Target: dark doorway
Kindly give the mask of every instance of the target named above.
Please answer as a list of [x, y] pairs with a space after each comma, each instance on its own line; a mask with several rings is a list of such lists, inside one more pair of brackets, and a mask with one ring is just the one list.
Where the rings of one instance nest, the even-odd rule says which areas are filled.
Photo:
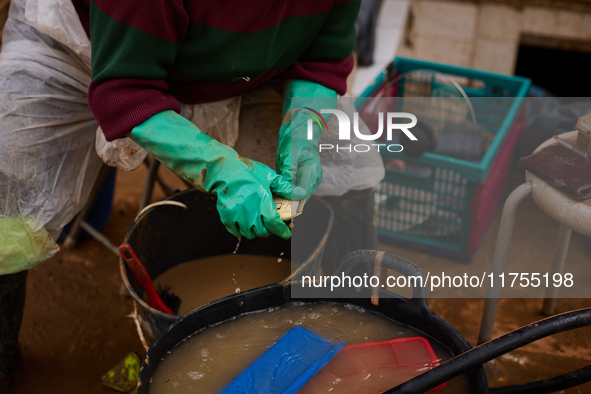
[[[522, 43], [519, 47], [515, 71], [515, 75], [527, 77], [532, 79], [532, 83], [546, 90], [557, 97], [591, 97], [591, 51], [587, 51], [587, 44], [583, 45], [545, 38], [532, 45], [531, 39], [522, 39]], [[548, 46], [539, 45], [543, 43]]]

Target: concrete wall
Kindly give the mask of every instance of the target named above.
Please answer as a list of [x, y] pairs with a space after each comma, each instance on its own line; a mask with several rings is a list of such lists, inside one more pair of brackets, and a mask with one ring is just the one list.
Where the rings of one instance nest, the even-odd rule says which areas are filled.
[[481, 4], [473, 4], [444, 1], [410, 1], [409, 14], [406, 19], [408, 23], [403, 42], [398, 51], [399, 55], [412, 57], [508, 74], [513, 74], [521, 35], [526, 34], [543, 37], [591, 41], [591, 14], [587, 13], [536, 7], [526, 7], [521, 10], [506, 5], [485, 3]]

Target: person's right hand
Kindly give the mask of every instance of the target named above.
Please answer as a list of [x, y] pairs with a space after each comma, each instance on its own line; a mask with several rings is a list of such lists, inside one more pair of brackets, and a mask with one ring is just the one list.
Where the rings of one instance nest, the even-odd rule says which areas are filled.
[[272, 234], [288, 239], [291, 235], [290, 229], [280, 218], [272, 198], [273, 193], [289, 199], [291, 194], [291, 184], [266, 165], [240, 156], [235, 150], [218, 142], [200, 131], [195, 125], [173, 111], [166, 111], [153, 116], [132, 130], [131, 134], [135, 141], [171, 170], [203, 192], [215, 193], [217, 197], [217, 208], [222, 222], [231, 234], [237, 237], [244, 236], [250, 239], [257, 237], [266, 237]]

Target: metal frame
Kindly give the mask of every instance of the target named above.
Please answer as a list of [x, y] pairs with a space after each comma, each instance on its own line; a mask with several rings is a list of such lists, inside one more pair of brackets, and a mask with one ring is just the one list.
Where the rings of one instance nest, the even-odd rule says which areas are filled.
[[[103, 245], [114, 254], [119, 256], [118, 248], [107, 238], [85, 220], [96, 200], [98, 195], [106, 180], [111, 167], [103, 164], [89, 197], [86, 203], [80, 212], [76, 217], [64, 242], [64, 246], [69, 249], [74, 249], [77, 245], [80, 232], [82, 230], [86, 231], [91, 237]], [[149, 155], [143, 163], [149, 168], [146, 180], [140, 203], [139, 212], [151, 202], [155, 183], [159, 185], [163, 191], [168, 197], [177, 191], [164, 181], [158, 172], [160, 164], [157, 160]]]
[[[531, 182], [528, 181], [515, 189], [509, 196], [504, 205], [492, 265], [492, 274], [496, 277], [505, 271], [512, 234], [515, 222], [517, 208], [522, 201], [531, 194]], [[478, 340], [478, 345], [488, 341], [492, 338], [493, 329], [501, 293], [501, 287], [488, 287]], [[572, 230], [560, 223], [551, 269], [552, 275], [556, 273], [561, 273], [563, 269], [572, 231]], [[557, 289], [550, 286], [546, 291], [542, 313], [549, 316], [554, 314], [555, 304]]]

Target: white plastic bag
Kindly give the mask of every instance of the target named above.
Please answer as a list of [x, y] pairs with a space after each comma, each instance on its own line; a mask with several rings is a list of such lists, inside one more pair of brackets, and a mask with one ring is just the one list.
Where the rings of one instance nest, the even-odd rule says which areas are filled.
[[[366, 152], [351, 152], [347, 150], [338, 151], [334, 149], [319, 152], [323, 171], [322, 181], [315, 194], [319, 196], [340, 196], [352, 190], [362, 190], [375, 187], [385, 177], [385, 171], [382, 159], [376, 148]], [[320, 144], [343, 145], [367, 144], [368, 141], [359, 140], [351, 131], [351, 139], [346, 141], [339, 140], [338, 129], [338, 121], [336, 116], [331, 116], [328, 122], [328, 129], [324, 131], [320, 139]], [[352, 121], [356, 110], [353, 97], [343, 96], [338, 101], [336, 109], [344, 111]], [[364, 135], [372, 134], [364, 122], [359, 120], [359, 131]]]
[[96, 137], [95, 148], [98, 155], [107, 166], [115, 167], [124, 172], [132, 171], [138, 168], [145, 159], [148, 153], [131, 138], [122, 138], [112, 141], [107, 141], [100, 127], [96, 130]]

